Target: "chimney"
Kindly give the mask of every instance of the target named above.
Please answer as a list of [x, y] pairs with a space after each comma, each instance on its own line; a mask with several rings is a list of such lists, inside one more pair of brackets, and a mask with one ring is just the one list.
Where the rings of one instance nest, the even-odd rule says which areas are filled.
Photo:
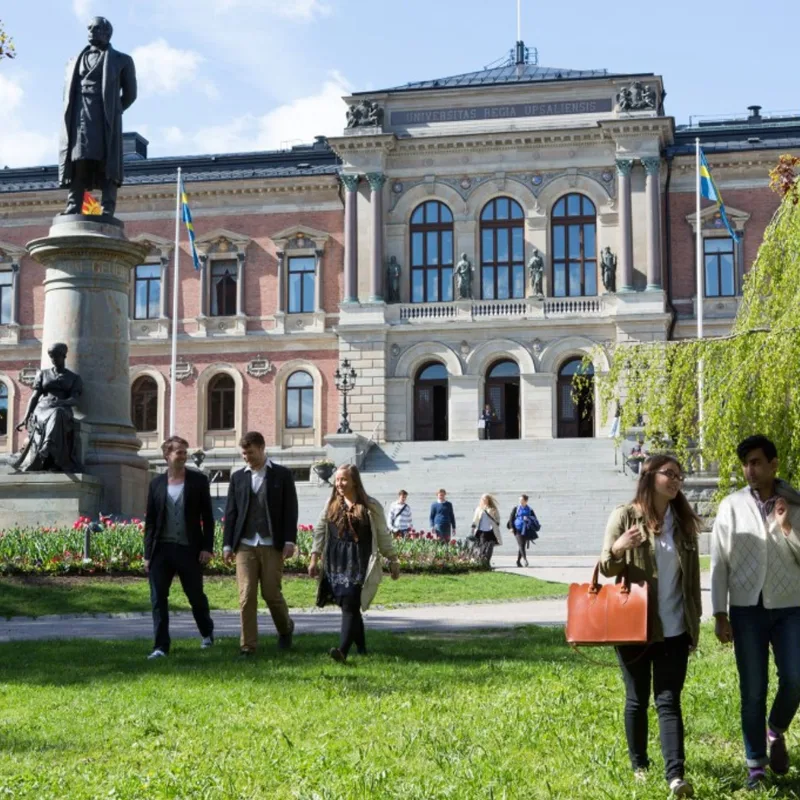
[[135, 132], [123, 132], [123, 158], [125, 161], [142, 160], [147, 159], [147, 149], [149, 142], [139, 134]]
[[750, 116], [748, 118], [748, 122], [758, 122], [762, 121], [760, 113], [762, 106], [758, 105], [752, 105], [747, 107], [750, 112]]

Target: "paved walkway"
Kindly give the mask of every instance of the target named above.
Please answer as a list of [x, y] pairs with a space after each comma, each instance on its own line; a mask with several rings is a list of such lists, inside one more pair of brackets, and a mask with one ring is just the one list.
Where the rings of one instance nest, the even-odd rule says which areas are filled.
[[[416, 630], [451, 631], [493, 628], [508, 628], [531, 624], [542, 625], [563, 625], [566, 620], [566, 603], [563, 599], [550, 600], [417, 606], [389, 609], [374, 608], [364, 615], [371, 630], [407, 631]], [[149, 639], [152, 635], [152, 621], [149, 613], [119, 615], [83, 615], [47, 616], [38, 618], [18, 617], [0, 621], [0, 642], [77, 638], [104, 639]], [[528, 569], [516, 569], [514, 557], [498, 556], [494, 567], [500, 571], [531, 576], [564, 583], [589, 581], [596, 559], [592, 556], [541, 557]], [[341, 620], [339, 609], [293, 610], [297, 634], [338, 632]], [[172, 638], [189, 638], [199, 636], [190, 612], [177, 612], [169, 615]], [[214, 611], [215, 636], [239, 636], [239, 617], [236, 611]], [[703, 574], [704, 617], [710, 615], [708, 584], [708, 574]], [[265, 634], [274, 630], [268, 613], [263, 610], [260, 615], [260, 627]]]

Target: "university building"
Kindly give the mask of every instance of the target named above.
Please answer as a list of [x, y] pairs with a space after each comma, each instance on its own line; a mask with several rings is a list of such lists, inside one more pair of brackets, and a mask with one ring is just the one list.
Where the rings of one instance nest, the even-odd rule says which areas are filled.
[[[144, 138], [126, 133], [126, 179], [117, 207], [129, 238], [149, 244], [149, 255], [131, 277], [130, 312], [132, 416], [146, 455], [155, 458], [168, 429], [170, 340], [173, 321], [179, 333], [176, 385], [179, 433], [206, 452], [207, 464], [223, 469], [237, 461], [236, 441], [246, 429], [261, 429], [275, 458], [301, 470], [325, 455], [325, 437], [336, 432], [341, 414], [334, 372], [345, 358], [357, 372], [356, 390], [348, 397], [352, 430], [373, 441], [478, 439], [478, 417], [487, 402], [496, 416], [495, 436], [522, 439], [605, 436], [591, 389], [575, 401], [570, 383], [586, 352], [596, 352], [594, 370], [604, 371], [607, 343], [693, 337], [698, 301], [703, 303], [707, 335], [726, 332], [738, 307], [744, 274], [752, 263], [779, 198], [768, 189], [769, 171], [783, 152], [800, 155], [800, 116], [770, 117], [754, 105], [739, 117], [677, 125], [664, 108], [664, 81], [659, 75], [549, 69], [530, 62], [522, 42], [506, 66], [344, 97], [341, 135], [284, 151], [149, 159]], [[18, 451], [25, 434], [14, 431], [23, 416], [46, 342], [41, 342], [45, 270], [24, 251], [26, 242], [44, 235], [65, 201], [53, 166], [0, 170], [0, 455]], [[182, 232], [178, 316], [171, 313], [176, 167], [183, 167], [197, 238], [201, 269], [195, 269]], [[695, 137], [700, 140], [741, 241], [734, 243], [711, 204], [695, 215]], [[695, 264], [695, 235], [703, 238], [703, 264]], [[695, 296], [697, 266], [703, 271], [704, 296]]]

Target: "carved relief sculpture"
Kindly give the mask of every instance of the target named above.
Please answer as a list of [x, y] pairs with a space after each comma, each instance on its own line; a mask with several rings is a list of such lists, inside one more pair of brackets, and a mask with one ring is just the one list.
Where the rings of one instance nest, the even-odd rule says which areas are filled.
[[528, 263], [528, 270], [532, 296], [539, 297], [543, 297], [544, 261], [538, 248], [534, 247]]
[[377, 102], [365, 99], [356, 104], [350, 105], [346, 113], [347, 121], [346, 128], [349, 129], [360, 127], [382, 127], [383, 123], [384, 113], [383, 108], [379, 106]]
[[395, 255], [392, 255], [387, 266], [387, 303], [391, 304], [400, 302], [401, 265], [397, 262]]
[[611, 293], [615, 293], [615, 281], [617, 260], [616, 256], [612, 253], [609, 246], [606, 246], [601, 253], [601, 275], [603, 284], [607, 292]]
[[472, 283], [473, 275], [472, 265], [468, 259], [466, 253], [462, 253], [461, 259], [456, 266], [454, 273], [455, 293], [456, 300], [473, 299]]
[[636, 81], [626, 87], [623, 87], [616, 96], [618, 111], [657, 110], [658, 104], [657, 92], [649, 85], [643, 85], [640, 81]]

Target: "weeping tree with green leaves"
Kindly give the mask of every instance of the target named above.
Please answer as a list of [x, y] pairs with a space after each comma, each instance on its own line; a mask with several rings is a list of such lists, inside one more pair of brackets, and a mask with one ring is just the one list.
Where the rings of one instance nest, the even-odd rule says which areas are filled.
[[15, 57], [15, 47], [12, 39], [6, 32], [2, 20], [0, 20], [0, 61], [4, 58], [11, 59]]
[[[771, 187], [784, 198], [767, 229], [754, 264], [745, 279], [742, 301], [730, 335], [709, 339], [611, 345], [609, 372], [597, 378], [599, 396], [605, 413], [619, 401], [621, 408], [620, 432], [644, 423], [644, 436], [656, 447], [660, 445], [677, 453], [685, 463], [695, 462], [700, 454], [704, 464], [718, 467], [721, 487], [741, 483], [741, 472], [734, 448], [744, 437], [761, 432], [776, 442], [780, 454], [780, 475], [788, 480], [800, 479], [800, 181], [795, 173], [800, 159], [784, 155], [771, 173]], [[702, 386], [702, 425], [700, 395], [697, 386]], [[596, 360], [597, 354], [588, 355], [586, 361]]]

